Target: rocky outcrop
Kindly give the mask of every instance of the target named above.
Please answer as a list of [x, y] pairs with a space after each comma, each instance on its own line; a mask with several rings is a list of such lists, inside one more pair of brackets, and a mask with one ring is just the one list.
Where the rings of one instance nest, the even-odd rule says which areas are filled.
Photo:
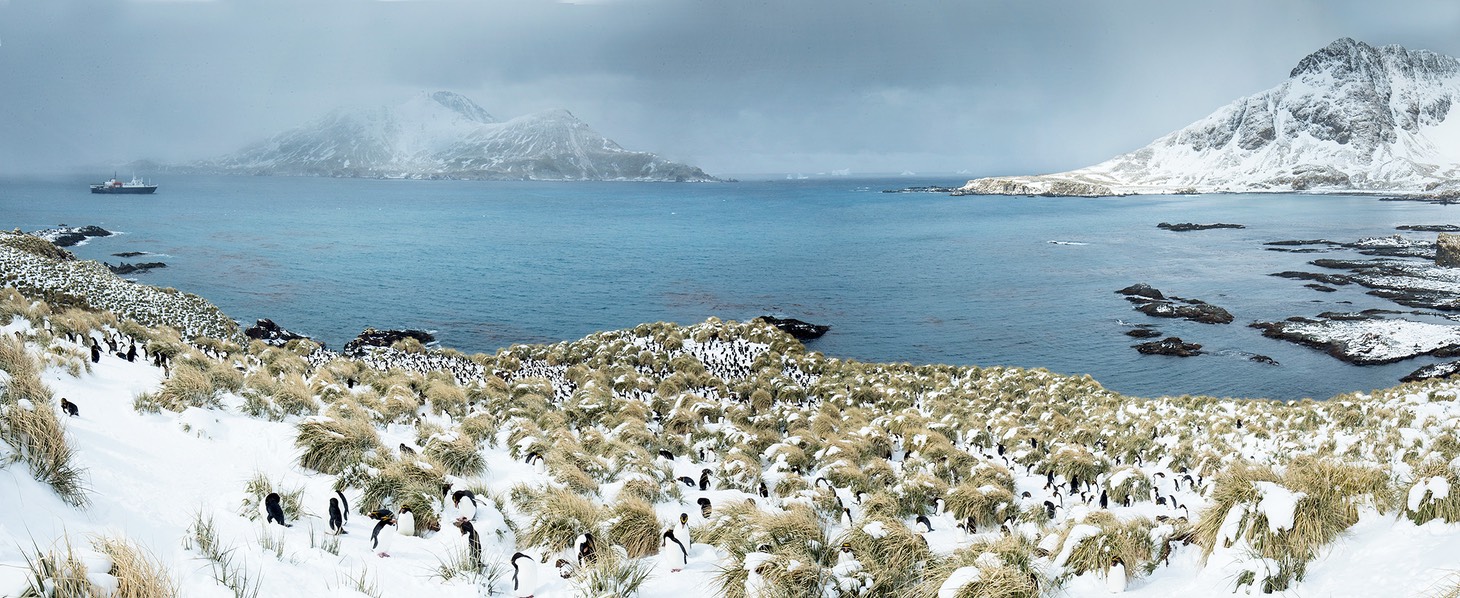
[[1442, 232], [1438, 234], [1436, 249], [1435, 263], [1439, 266], [1452, 268], [1456, 267], [1460, 267], [1460, 235]]
[[[248, 338], [262, 341], [267, 344], [274, 346], [282, 346], [293, 340], [313, 340], [306, 336], [297, 334], [280, 327], [270, 319], [258, 319], [255, 325], [244, 330], [243, 334]], [[319, 344], [323, 347], [323, 343]]]
[[1188, 343], [1177, 337], [1169, 337], [1158, 341], [1148, 342], [1132, 346], [1139, 352], [1143, 354], [1151, 354], [1181, 357], [1189, 357], [1201, 354], [1202, 345], [1194, 343]]
[[1163, 301], [1167, 298], [1158, 290], [1145, 283], [1138, 283], [1115, 292], [1130, 297], [1135, 297], [1158, 301]]
[[1153, 301], [1137, 306], [1136, 310], [1149, 316], [1156, 317], [1184, 319], [1195, 322], [1213, 324], [1225, 324], [1230, 323], [1235, 319], [1228, 311], [1220, 307], [1206, 303], [1200, 300], [1174, 298], [1180, 302], [1168, 301], [1163, 302]]
[[780, 318], [773, 316], [767, 315], [756, 318], [789, 334], [798, 340], [803, 342], [821, 337], [830, 330], [830, 326], [813, 324], [792, 318]]
[[1256, 322], [1250, 325], [1262, 331], [1264, 336], [1290, 341], [1323, 350], [1338, 359], [1358, 365], [1387, 364], [1423, 355], [1444, 357], [1460, 355], [1460, 327], [1439, 324], [1373, 317], [1311, 319], [1296, 317], [1278, 322]]
[[1428, 365], [1420, 368], [1401, 378], [1401, 382], [1412, 382], [1429, 379], [1446, 378], [1454, 375], [1460, 372], [1460, 361], [1453, 361]]
[[400, 341], [408, 339], [413, 339], [425, 345], [436, 341], [435, 337], [427, 331], [406, 329], [398, 330], [377, 330], [373, 328], [366, 328], [360, 335], [345, 344], [343, 351], [343, 355], [357, 357], [364, 353], [367, 347], [383, 347], [388, 348]]
[[134, 264], [123, 262], [115, 265], [108, 263], [106, 265], [114, 274], [121, 275], [137, 274], [160, 268], [164, 268], [168, 265], [162, 262], [146, 262]]
[[1029, 176], [1025, 177], [993, 177], [972, 180], [964, 186], [954, 191], [951, 195], [1012, 195], [1047, 196], [1101, 197], [1118, 195], [1107, 185], [1091, 182], [1066, 179], [1051, 176]]
[[1218, 229], [1245, 229], [1246, 227], [1240, 224], [1220, 223], [1205, 224], [1191, 223], [1180, 223], [1174, 224], [1163, 222], [1157, 225], [1158, 228], [1175, 232], [1182, 232]]
[[47, 240], [59, 247], [70, 247], [83, 242], [92, 237], [107, 237], [113, 235], [113, 233], [97, 226], [66, 227], [38, 230], [29, 234]]

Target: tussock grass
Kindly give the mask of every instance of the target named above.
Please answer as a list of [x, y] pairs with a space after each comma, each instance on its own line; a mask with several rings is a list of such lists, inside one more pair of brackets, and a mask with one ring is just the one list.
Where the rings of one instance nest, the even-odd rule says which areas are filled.
[[361, 512], [367, 512], [382, 508], [389, 508], [398, 513], [402, 507], [410, 507], [415, 515], [416, 524], [419, 529], [430, 529], [440, 525], [437, 506], [441, 501], [441, 487], [444, 482], [444, 467], [425, 456], [400, 460], [393, 460], [377, 466], [379, 472], [364, 481], [359, 507]]
[[[37, 362], [22, 348], [11, 355], [12, 364], [20, 373], [11, 372], [0, 396], [0, 439], [10, 446], [14, 452], [9, 458], [25, 462], [32, 476], [38, 481], [51, 487], [64, 502], [78, 508], [86, 507], [90, 502], [86, 479], [86, 470], [76, 462], [75, 452], [55, 411], [50, 390], [39, 380]], [[11, 344], [10, 351], [15, 352], [18, 341], [4, 340], [0, 346]]]
[[619, 547], [609, 550], [605, 550], [593, 564], [581, 570], [575, 582], [575, 595], [581, 598], [629, 597], [635, 596], [650, 576], [653, 566], [648, 562], [631, 558], [621, 553]]
[[280, 496], [280, 504], [288, 523], [292, 524], [306, 514], [302, 502], [304, 491], [303, 486], [292, 490], [283, 489], [270, 480], [264, 472], [258, 471], [245, 485], [245, 496], [240, 507], [240, 513], [252, 520], [261, 520], [265, 518], [263, 507], [265, 499], [269, 494], [277, 492]]
[[[910, 595], [922, 580], [923, 569], [933, 557], [925, 539], [914, 533], [896, 520], [891, 518], [872, 519], [881, 523], [886, 535], [879, 538], [872, 537], [864, 531], [865, 525], [852, 530], [844, 540], [852, 545], [853, 553], [873, 579], [873, 586], [868, 590], [870, 595], [899, 596]], [[839, 546], [842, 542], [832, 542], [833, 547]]]
[[300, 466], [327, 474], [339, 474], [353, 466], [363, 463], [372, 456], [382, 454], [384, 450], [376, 430], [370, 422], [351, 418], [337, 419], [313, 419], [299, 423], [295, 445], [302, 450], [299, 460]]
[[[1412, 482], [1406, 486], [1408, 492], [1417, 495], [1418, 509], [1407, 508], [1415, 502], [1407, 502], [1405, 512], [1406, 516], [1416, 524], [1421, 525], [1437, 519], [1451, 523], [1460, 522], [1460, 476], [1447, 462], [1432, 460], [1424, 463], [1414, 470]], [[1448, 485], [1448, 491], [1443, 498], [1438, 498], [1430, 481], [1435, 478], [1443, 479]]]
[[629, 558], [638, 558], [658, 553], [661, 535], [663, 528], [651, 504], [640, 499], [629, 497], [621, 497], [609, 510], [608, 514], [606, 536], [609, 541], [622, 547]]
[[570, 547], [577, 536], [585, 532], [594, 532], [600, 536], [599, 529], [604, 520], [604, 513], [593, 502], [570, 491], [558, 489], [550, 489], [531, 497], [522, 508], [533, 515], [521, 540], [527, 546], [539, 546], [551, 551], [558, 551]]
[[109, 573], [118, 579], [118, 587], [112, 598], [172, 598], [178, 595], [177, 583], [165, 566], [139, 546], [120, 537], [107, 536], [96, 539], [93, 543], [95, 548], [110, 558], [114, 567]]
[[[1098, 511], [1089, 515], [1083, 523], [1100, 527], [1098, 534], [1084, 538], [1070, 552], [1066, 568], [1078, 576], [1092, 571], [1104, 576], [1117, 558], [1124, 563], [1128, 576], [1134, 577], [1146, 569], [1156, 553], [1151, 534], [1154, 523], [1143, 517], [1121, 521], [1107, 511]], [[1072, 540], [1067, 529], [1061, 541], [1061, 550], [1069, 550], [1065, 543]]]
[[108, 594], [104, 589], [96, 586], [88, 578], [88, 571], [82, 559], [76, 552], [69, 537], [65, 537], [64, 543], [50, 550], [43, 550], [33, 544], [31, 550], [23, 553], [28, 571], [27, 579], [28, 587], [23, 596], [66, 598], [107, 598]]
[[426, 454], [442, 464], [449, 474], [460, 476], [478, 476], [486, 472], [486, 461], [476, 442], [471, 436], [451, 433], [447, 435], [431, 437], [424, 447]]

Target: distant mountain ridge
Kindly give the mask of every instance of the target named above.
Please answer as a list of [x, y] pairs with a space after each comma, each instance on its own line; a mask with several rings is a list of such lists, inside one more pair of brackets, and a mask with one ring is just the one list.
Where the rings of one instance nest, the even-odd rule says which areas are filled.
[[366, 109], [337, 109], [306, 125], [283, 132], [238, 152], [218, 158], [169, 167], [170, 171], [235, 174], [389, 178], [430, 178], [508, 180], [576, 180], [717, 181], [697, 167], [663, 159], [651, 153], [630, 151], [605, 138], [566, 110], [555, 110], [499, 121], [470, 99], [452, 92], [420, 93], [399, 105]]
[[1112, 195], [1117, 194], [1195, 192], [1293, 192], [1456, 193], [1460, 188], [1460, 117], [1452, 110], [1460, 98], [1460, 60], [1425, 50], [1409, 50], [1397, 45], [1377, 47], [1344, 37], [1302, 59], [1281, 85], [1228, 104], [1193, 124], [1162, 137], [1140, 149], [1082, 169], [1047, 175], [978, 178], [968, 182], [958, 194]]

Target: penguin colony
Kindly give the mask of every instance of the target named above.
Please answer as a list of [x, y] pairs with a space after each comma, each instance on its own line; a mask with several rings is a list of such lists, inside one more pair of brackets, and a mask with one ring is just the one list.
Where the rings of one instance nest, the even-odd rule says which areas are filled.
[[[418, 529], [422, 517], [463, 516], [462, 545], [480, 544], [482, 517], [510, 518], [518, 524], [511, 566], [514, 595], [530, 596], [549, 583], [536, 567], [565, 560], [577, 575], [625, 549], [607, 515], [624, 496], [604, 497], [599, 485], [645, 481], [635, 496], [684, 517], [661, 519], [648, 540], [658, 567], [714, 567], [737, 562], [721, 580], [748, 595], [821, 594], [803, 583], [832, 583], [838, 593], [857, 595], [872, 584], [912, 595], [936, 591], [966, 567], [1023, 581], [1031, 597], [1089, 577], [1112, 589], [1141, 584], [1142, 572], [1164, 565], [1177, 550], [1241, 560], [1244, 545], [1226, 546], [1215, 529], [1233, 508], [1253, 510], [1258, 499], [1219, 489], [1262, 481], [1319, 497], [1332, 490], [1306, 486], [1302, 473], [1323, 470], [1358, 479], [1365, 473], [1341, 458], [1355, 445], [1334, 438], [1359, 438], [1367, 464], [1403, 462], [1422, 480], [1453, 475], [1429, 464], [1449, 462], [1460, 449], [1408, 446], [1396, 437], [1398, 423], [1438, 427], [1455, 390], [1436, 385], [1437, 407], [1421, 409], [1403, 398], [1409, 390], [1305, 405], [1207, 399], [1133, 399], [1110, 393], [1086, 377], [1065, 377], [1038, 370], [858, 363], [820, 357], [764, 325], [711, 322], [694, 326], [648, 325], [548, 346], [520, 346], [470, 360], [477, 365], [411, 375], [432, 361], [401, 356], [392, 374], [354, 359], [320, 356], [306, 344], [268, 354], [258, 347], [194, 342], [169, 359], [170, 367], [242, 368], [249, 381], [302, 373], [315, 391], [313, 413], [335, 420], [364, 418], [379, 430], [388, 424], [416, 428], [416, 438], [379, 440], [331, 473], [356, 494], [360, 513], [389, 509], [374, 525], [372, 544], [384, 558], [407, 507]], [[473, 475], [451, 472], [438, 459], [444, 436], [473, 438], [483, 450], [504, 450], [539, 483], [522, 490], [491, 488], [492, 501], [469, 494]], [[432, 490], [425, 496], [362, 492], [406, 458], [430, 464]], [[531, 522], [552, 520], [552, 498], [561, 495], [584, 499], [596, 515], [555, 532]], [[1443, 511], [1433, 493], [1420, 493], [1403, 511], [1416, 521]], [[462, 387], [463, 404], [440, 404], [429, 383], [444, 380]], [[1260, 590], [1284, 591], [1293, 571], [1277, 571], [1271, 578], [1244, 580]], [[408, 456], [384, 449], [405, 439], [420, 443], [421, 454]], [[391, 392], [416, 400], [409, 410], [384, 409]], [[1242, 537], [1281, 537], [1244, 519]], [[340, 494], [338, 526], [330, 508], [330, 527], [343, 533], [349, 508]], [[1312, 547], [1293, 547], [1278, 563], [1302, 563]], [[371, 353], [386, 361], [410, 352], [390, 349]], [[1346, 497], [1378, 506], [1390, 501], [1358, 495]], [[136, 337], [139, 346], [178, 340]], [[71, 348], [101, 347], [77, 337]], [[316, 450], [301, 437], [302, 452]], [[588, 480], [575, 488], [563, 480]]]

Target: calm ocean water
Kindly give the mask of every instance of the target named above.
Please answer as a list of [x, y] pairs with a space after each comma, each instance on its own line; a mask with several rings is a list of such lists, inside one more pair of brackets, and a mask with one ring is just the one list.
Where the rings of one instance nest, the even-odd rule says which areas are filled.
[[[83, 258], [117, 262], [114, 252], [143, 251], [159, 254], [129, 261], [165, 261], [169, 267], [138, 276], [139, 281], [201, 294], [247, 325], [261, 316], [337, 348], [367, 326], [436, 330], [442, 345], [487, 353], [512, 343], [557, 341], [658, 320], [693, 323], [711, 316], [740, 320], [768, 313], [832, 325], [832, 332], [808, 346], [829, 355], [867, 360], [1042, 367], [1061, 373], [1090, 374], [1112, 390], [1143, 396], [1197, 394], [1294, 399], [1391, 386], [1430, 358], [1377, 367], [1353, 367], [1311, 349], [1264, 338], [1246, 322], [1394, 305], [1350, 287], [1323, 294], [1268, 273], [1300, 269], [1317, 256], [1263, 250], [1264, 241], [1323, 238], [1341, 241], [1395, 233], [1396, 225], [1454, 222], [1456, 208], [1362, 197], [1264, 196], [1143, 197], [1114, 199], [974, 197], [879, 192], [916, 184], [960, 184], [962, 180], [832, 178], [711, 184], [535, 183], [180, 176], [163, 178], [156, 196], [89, 195], [85, 179], [0, 181], [0, 227], [29, 229], [95, 224], [124, 234], [72, 248]], [[1137, 282], [1226, 307], [1238, 320], [1229, 326], [1152, 319], [1136, 312], [1114, 291]], [[1203, 344], [1212, 354], [1186, 359], [1138, 355], [1124, 331], [1136, 323], [1156, 323], [1164, 334]], [[1246, 229], [1173, 233], [1155, 228], [1160, 221], [1245, 223]], [[1273, 357], [1279, 367], [1251, 362], [1254, 353]]]

